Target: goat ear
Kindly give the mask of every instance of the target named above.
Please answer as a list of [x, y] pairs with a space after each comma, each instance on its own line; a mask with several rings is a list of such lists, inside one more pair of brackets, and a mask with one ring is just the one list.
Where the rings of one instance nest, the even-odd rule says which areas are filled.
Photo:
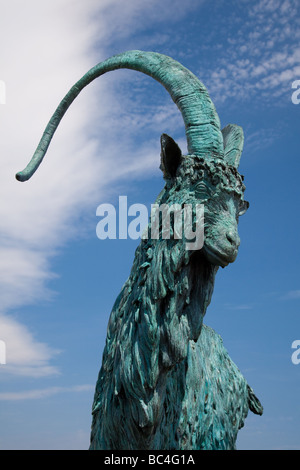
[[162, 134], [161, 139], [161, 163], [160, 167], [165, 177], [175, 177], [177, 169], [181, 162], [182, 158], [182, 153], [179, 147], [175, 141], [171, 137], [166, 134]]
[[243, 148], [244, 142], [244, 137], [243, 130], [241, 127], [234, 124], [228, 124], [222, 131], [223, 136], [224, 148], [224, 157], [226, 162], [230, 165], [234, 166], [238, 168]]

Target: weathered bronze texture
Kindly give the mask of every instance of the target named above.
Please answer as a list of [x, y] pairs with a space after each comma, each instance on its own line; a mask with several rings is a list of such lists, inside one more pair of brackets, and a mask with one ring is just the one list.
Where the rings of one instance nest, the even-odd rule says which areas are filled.
[[93, 80], [106, 72], [122, 68], [134, 69], [151, 76], [165, 87], [182, 113], [187, 136], [188, 154], [184, 156], [175, 141], [164, 133], [161, 138], [161, 168], [166, 182], [155, 204], [204, 205], [204, 245], [201, 250], [190, 251], [186, 249], [184, 237], [177, 240], [172, 231], [169, 239], [142, 239], [136, 251], [131, 273], [115, 303], [109, 320], [106, 343], [94, 397], [91, 439], [90, 449], [234, 449], [238, 431], [243, 425], [249, 410], [262, 415], [262, 406], [245, 379], [224, 348], [221, 337], [202, 322], [212, 296], [215, 276], [220, 266], [224, 267], [236, 260], [239, 244], [238, 219], [249, 207], [244, 198], [245, 185], [238, 169], [243, 146], [243, 131], [238, 125], [230, 124], [221, 130], [219, 117], [204, 85], [188, 70], [170, 57], [153, 52], [129, 51], [111, 58], [95, 66], [72, 87], [53, 115], [31, 161], [24, 171], [17, 174], [17, 179], [24, 181], [31, 177], [41, 162], [57, 127], [65, 112], [82, 89]]

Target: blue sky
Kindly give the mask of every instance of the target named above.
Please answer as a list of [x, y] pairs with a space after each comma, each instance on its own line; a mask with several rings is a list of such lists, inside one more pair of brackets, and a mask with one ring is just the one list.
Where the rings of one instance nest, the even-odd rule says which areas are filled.
[[117, 204], [119, 195], [128, 195], [128, 204], [141, 203], [151, 206], [164, 184], [159, 168], [160, 134], [170, 134], [186, 152], [184, 127], [181, 115], [165, 90], [150, 78], [137, 72], [121, 70], [103, 76], [82, 92], [63, 119], [40, 169], [28, 183], [19, 184], [13, 175], [23, 168], [31, 156], [49, 118], [64, 94], [88, 69], [111, 55], [132, 49], [152, 50], [171, 56], [195, 73], [206, 86], [215, 105], [223, 127], [229, 123], [239, 124], [244, 128], [245, 144], [239, 171], [245, 175], [246, 193], [251, 208], [239, 223], [241, 246], [236, 263], [218, 271], [212, 302], [204, 320], [223, 337], [224, 345], [264, 405], [264, 416], [249, 415], [238, 439], [239, 449], [300, 449], [299, 418], [300, 366], [292, 363], [292, 341], [300, 339], [299, 222], [299, 138], [300, 106], [292, 103], [292, 82], [300, 79], [299, 4], [296, 0], [185, 1], [91, 0], [84, 1], [56, 0], [49, 2], [11, 0], [0, 8], [0, 79], [6, 84], [6, 104], [0, 104], [1, 150], [0, 193], [0, 340], [6, 341], [7, 363], [0, 366], [0, 449], [86, 449], [89, 444], [92, 400], [106, 334], [106, 326], [113, 303], [129, 273], [138, 240], [99, 240], [96, 236], [96, 208], [103, 203]]

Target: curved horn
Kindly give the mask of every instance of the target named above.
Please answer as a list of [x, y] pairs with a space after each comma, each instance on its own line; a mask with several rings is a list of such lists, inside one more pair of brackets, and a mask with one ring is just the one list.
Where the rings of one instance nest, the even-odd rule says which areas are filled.
[[170, 57], [155, 52], [129, 51], [110, 58], [100, 63], [88, 71], [70, 90], [60, 103], [50, 120], [45, 130], [37, 148], [31, 160], [25, 169], [17, 174], [16, 178], [20, 181], [26, 181], [31, 177], [40, 164], [47, 150], [51, 140], [62, 118], [69, 107], [81, 90], [96, 78], [107, 72], [122, 68], [132, 69], [147, 74], [162, 84], [166, 89], [181, 112], [185, 125], [188, 150], [189, 154], [215, 158], [224, 158], [223, 138], [220, 128], [220, 122], [214, 106], [205, 87], [194, 74]]

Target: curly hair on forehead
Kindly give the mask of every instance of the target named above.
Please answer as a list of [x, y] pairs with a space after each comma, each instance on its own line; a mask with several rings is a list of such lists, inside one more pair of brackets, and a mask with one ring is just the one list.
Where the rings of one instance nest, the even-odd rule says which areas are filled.
[[215, 186], [220, 185], [220, 189], [230, 192], [234, 191], [238, 195], [242, 197], [246, 188], [243, 182], [244, 180], [244, 176], [240, 174], [235, 166], [229, 165], [222, 160], [208, 160], [198, 156], [190, 155], [186, 156], [183, 156], [181, 163], [177, 170], [176, 177], [176, 183], [179, 184], [187, 180], [192, 185], [200, 181], [207, 181]]

